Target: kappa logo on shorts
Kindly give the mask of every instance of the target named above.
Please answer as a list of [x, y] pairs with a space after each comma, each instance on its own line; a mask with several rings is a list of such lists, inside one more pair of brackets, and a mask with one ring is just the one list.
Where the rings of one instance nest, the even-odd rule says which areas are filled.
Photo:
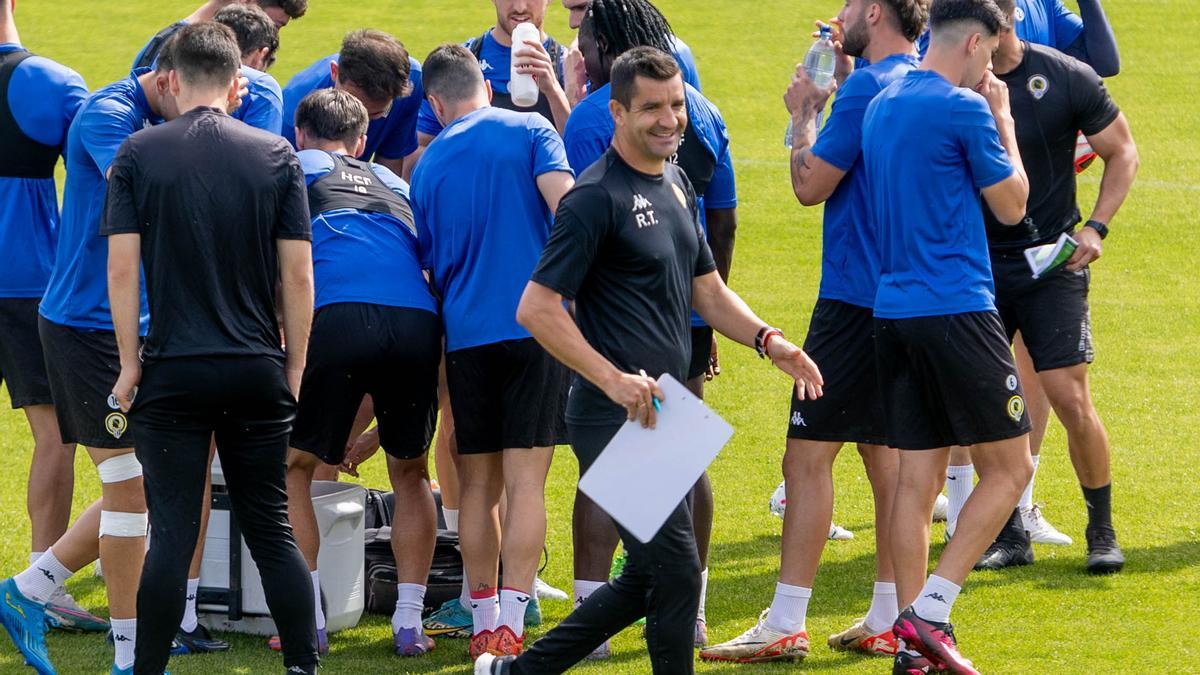
[[1023, 417], [1025, 410], [1025, 403], [1022, 397], [1018, 395], [1010, 398], [1007, 404], [1007, 410], [1008, 414], [1015, 422], [1020, 423]]
[[1011, 392], [1016, 390], [1018, 386], [1018, 380], [1016, 376], [1011, 374], [1006, 377], [1006, 385], [1007, 389]]
[[105, 419], [105, 427], [109, 434], [118, 440], [122, 437], [127, 429], [127, 418], [122, 412], [112, 412]]
[[791, 421], [791, 425], [795, 426], [808, 427], [802, 415], [799, 411], [792, 412]]

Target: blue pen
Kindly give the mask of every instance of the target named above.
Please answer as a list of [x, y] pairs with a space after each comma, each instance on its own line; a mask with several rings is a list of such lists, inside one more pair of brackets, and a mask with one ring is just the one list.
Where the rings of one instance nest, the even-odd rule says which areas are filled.
[[[652, 395], [652, 402], [653, 406], [657, 412], [661, 412], [661, 405], [660, 401], [657, 397]], [[648, 377], [644, 369], [640, 369], [639, 372], [643, 377]]]

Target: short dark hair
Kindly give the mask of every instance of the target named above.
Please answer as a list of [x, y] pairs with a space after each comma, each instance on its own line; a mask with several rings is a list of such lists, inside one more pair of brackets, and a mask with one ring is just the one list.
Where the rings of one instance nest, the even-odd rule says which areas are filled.
[[308, 135], [325, 140], [343, 142], [352, 149], [360, 137], [366, 133], [369, 124], [368, 113], [365, 106], [355, 97], [344, 91], [329, 88], [316, 90], [303, 98], [297, 107], [294, 122], [295, 126], [300, 128]]
[[628, 109], [636, 91], [636, 77], [643, 77], [659, 81], [669, 80], [680, 75], [681, 71], [677, 63], [671, 55], [661, 50], [651, 47], [636, 47], [621, 55], [613, 64], [611, 74], [611, 96]]
[[153, 65], [154, 70], [159, 73], [165, 73], [175, 69], [175, 65], [173, 51], [173, 46], [178, 36], [178, 31], [168, 37], [161, 45], [158, 56], [155, 59]]
[[378, 101], [397, 98], [410, 92], [410, 74], [411, 68], [408, 51], [398, 40], [384, 32], [370, 29], [362, 29], [345, 35], [340, 52], [338, 64], [338, 81], [352, 83], [371, 99]]
[[234, 33], [243, 57], [264, 48], [268, 48], [268, 57], [274, 54], [280, 46], [279, 30], [269, 16], [259, 6], [235, 4], [222, 9], [214, 16], [213, 21], [229, 27]]
[[478, 60], [469, 49], [459, 44], [443, 44], [434, 49], [425, 59], [422, 69], [422, 83], [426, 96], [432, 95], [449, 102], [457, 102], [462, 101], [476, 94], [484, 88], [484, 81]]
[[227, 26], [212, 22], [204, 22], [184, 26], [168, 44], [168, 61], [179, 74], [181, 79], [190, 84], [201, 86], [228, 85], [238, 73], [241, 65], [241, 56], [234, 32]]
[[915, 42], [924, 32], [929, 18], [930, 0], [879, 0], [881, 4], [890, 9], [895, 22], [895, 26], [908, 41]]
[[1011, 23], [1011, 19], [1016, 9], [1015, 0], [996, 0], [996, 4], [1008, 19], [1008, 23]]
[[649, 0], [591, 0], [584, 21], [590, 21], [600, 51], [614, 59], [635, 47], [646, 46], [670, 53], [672, 49], [672, 33], [670, 25], [658, 9]]
[[969, 22], [981, 25], [989, 36], [997, 35], [1004, 28], [1008, 27], [1008, 18], [994, 0], [933, 0], [930, 10], [929, 22], [932, 32], [958, 23]]
[[280, 7], [292, 19], [298, 19], [304, 16], [308, 7], [308, 0], [255, 0], [260, 7]]

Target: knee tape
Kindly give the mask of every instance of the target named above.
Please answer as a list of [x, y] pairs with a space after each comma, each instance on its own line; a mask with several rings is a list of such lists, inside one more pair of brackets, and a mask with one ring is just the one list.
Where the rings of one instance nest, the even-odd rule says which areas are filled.
[[102, 483], [117, 483], [132, 479], [143, 475], [142, 468], [133, 452], [110, 458], [97, 465], [100, 479]]
[[148, 513], [131, 513], [107, 511], [101, 510], [99, 533], [101, 537], [107, 536], [122, 537], [141, 537], [146, 536], [148, 529]]

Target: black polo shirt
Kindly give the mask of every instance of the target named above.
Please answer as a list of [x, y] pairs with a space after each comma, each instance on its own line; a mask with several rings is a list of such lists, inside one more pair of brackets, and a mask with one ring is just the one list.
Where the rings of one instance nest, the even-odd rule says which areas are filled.
[[995, 249], [1023, 248], [1054, 241], [1062, 232], [1071, 230], [1081, 219], [1076, 197], [1076, 176], [1074, 162], [1078, 132], [1091, 136], [1102, 131], [1118, 117], [1119, 110], [1110, 97], [1101, 79], [1089, 65], [1046, 46], [1024, 43], [1024, 57], [1016, 69], [998, 76], [1008, 87], [1018, 146], [1030, 186], [1026, 217], [1022, 223], [1011, 227], [1000, 224], [985, 203], [984, 212], [990, 248]]
[[122, 145], [112, 165], [101, 234], [139, 233], [151, 319], [143, 353], [146, 360], [192, 356], [282, 356], [274, 305], [278, 271], [276, 239], [312, 239], [304, 173], [288, 141], [244, 124], [213, 108], [197, 108], [170, 122], [136, 132]]
[[[626, 374], [643, 369], [655, 379], [666, 372], [683, 382], [691, 352], [690, 316], [693, 278], [715, 271], [716, 267], [699, 221], [695, 192], [682, 169], [667, 162], [663, 176], [647, 175], [632, 169], [612, 148], [580, 176], [579, 181], [560, 203], [552, 231], [532, 280], [576, 301], [576, 318], [581, 331], [591, 346]], [[577, 377], [567, 409], [567, 421], [576, 424], [621, 424], [627, 412], [589, 382]]]

